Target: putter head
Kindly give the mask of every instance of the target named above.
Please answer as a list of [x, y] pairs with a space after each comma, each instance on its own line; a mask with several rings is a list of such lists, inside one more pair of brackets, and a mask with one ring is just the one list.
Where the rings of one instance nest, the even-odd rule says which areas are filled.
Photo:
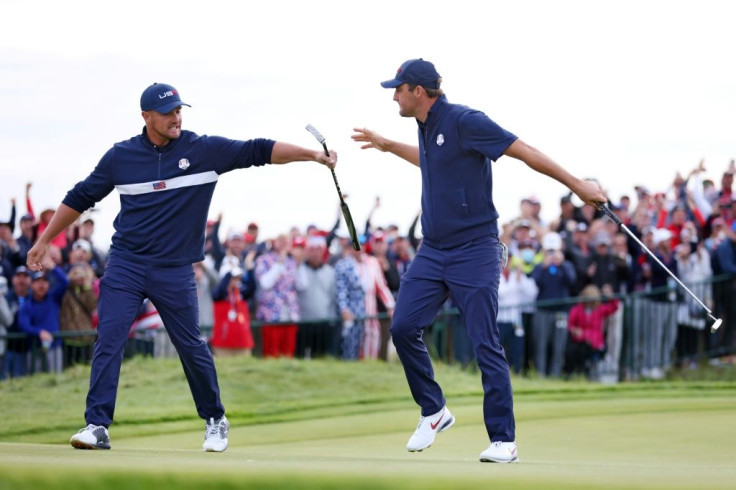
[[721, 325], [723, 321], [722, 319], [718, 318], [713, 324], [711, 327], [711, 333], [715, 333]]

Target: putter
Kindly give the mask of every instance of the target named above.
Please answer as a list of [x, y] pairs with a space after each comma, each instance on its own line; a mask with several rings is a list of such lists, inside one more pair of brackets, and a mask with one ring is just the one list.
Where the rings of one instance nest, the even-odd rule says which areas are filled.
[[[335, 171], [331, 167], [332, 176], [339, 196], [341, 209], [348, 229], [354, 250], [360, 251], [360, 245], [357, 234], [349, 208], [344, 199], [337, 180]], [[309, 123], [306, 128], [322, 145], [326, 155], [330, 155], [326, 145], [326, 141], [322, 134], [314, 127]]]
[[722, 325], [722, 319], [714, 317], [711, 310], [684, 284], [661, 262], [647, 246], [643, 244], [613, 212], [603, 203], [598, 203], [597, 206], [627, 234], [651, 256], [664, 270], [706, 311], [709, 318], [714, 322], [711, 327], [711, 333], [713, 333]]

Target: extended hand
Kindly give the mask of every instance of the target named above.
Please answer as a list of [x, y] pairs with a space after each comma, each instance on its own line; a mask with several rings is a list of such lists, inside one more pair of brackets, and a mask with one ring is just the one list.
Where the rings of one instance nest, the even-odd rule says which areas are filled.
[[357, 142], [367, 142], [367, 144], [361, 146], [361, 149], [375, 148], [383, 152], [387, 151], [386, 146], [387, 140], [379, 134], [366, 128], [354, 128], [355, 133], [350, 137]]

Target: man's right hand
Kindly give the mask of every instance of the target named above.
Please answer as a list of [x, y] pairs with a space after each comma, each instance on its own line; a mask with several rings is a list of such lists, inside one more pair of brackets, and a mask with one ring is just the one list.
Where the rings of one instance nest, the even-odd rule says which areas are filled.
[[364, 149], [374, 148], [383, 152], [389, 152], [411, 163], [416, 166], [420, 166], [419, 150], [418, 146], [401, 143], [388, 139], [373, 131], [366, 128], [354, 128], [355, 133], [351, 137], [354, 141], [366, 143], [360, 147]]
[[27, 255], [27, 262], [26, 264], [28, 268], [34, 271], [39, 271], [43, 269], [43, 260], [47, 253], [48, 249], [48, 243], [43, 242], [39, 240], [29, 251]]
[[367, 142], [367, 144], [361, 146], [361, 149], [375, 148], [383, 152], [387, 151], [386, 144], [387, 144], [387, 140], [379, 134], [366, 128], [354, 128], [355, 133], [350, 137], [357, 142]]

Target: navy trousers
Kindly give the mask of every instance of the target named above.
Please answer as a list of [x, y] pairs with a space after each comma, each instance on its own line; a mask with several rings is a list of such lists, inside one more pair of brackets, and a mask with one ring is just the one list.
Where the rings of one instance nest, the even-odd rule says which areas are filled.
[[130, 330], [144, 298], [148, 297], [155, 306], [180, 357], [199, 416], [204, 419], [223, 417], [224, 408], [221, 402], [214, 361], [206, 344], [200, 336], [198, 321], [198, 301], [193, 269], [191, 265], [176, 267], [157, 267], [134, 262], [112, 255], [109, 260], [100, 285], [98, 338], [94, 350], [85, 418], [87, 423], [108, 427], [113, 419], [120, 372], [125, 346]]
[[432, 415], [444, 407], [445, 399], [440, 386], [435, 380], [431, 359], [422, 338], [423, 329], [430, 325], [447, 297], [451, 295], [462, 317], [472, 344], [480, 370], [484, 392], [484, 420], [490, 441], [510, 442], [515, 440], [515, 424], [509, 367], [501, 344], [496, 318], [498, 309], [498, 291], [501, 265], [502, 245], [494, 238], [485, 238], [448, 250], [435, 249], [424, 242], [402, 279], [392, 323], [391, 334], [399, 357], [402, 363], [413, 398], [420, 407], [424, 416]]

